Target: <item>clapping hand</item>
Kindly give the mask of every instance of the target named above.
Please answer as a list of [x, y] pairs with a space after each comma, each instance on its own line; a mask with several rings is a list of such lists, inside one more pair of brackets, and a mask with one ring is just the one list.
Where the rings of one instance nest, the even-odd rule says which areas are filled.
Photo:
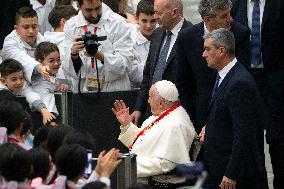
[[131, 122], [131, 118], [129, 112], [129, 108], [127, 107], [126, 106], [123, 100], [116, 100], [114, 103], [114, 108], [112, 108], [112, 112], [113, 112], [117, 119], [120, 123], [122, 127], [124, 127], [130, 123]]

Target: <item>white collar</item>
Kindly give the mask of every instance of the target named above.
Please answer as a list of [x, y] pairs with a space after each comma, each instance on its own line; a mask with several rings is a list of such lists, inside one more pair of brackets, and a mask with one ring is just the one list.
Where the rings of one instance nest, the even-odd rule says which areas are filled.
[[[233, 60], [222, 69], [218, 71], [218, 73], [222, 82], [223, 78], [224, 79], [227, 74], [232, 68], [235, 64], [236, 64], [237, 60], [235, 57]], [[221, 83], [220, 81], [219, 84]]]
[[43, 41], [43, 39], [42, 35], [38, 32], [35, 44], [34, 46], [36, 47], [33, 47], [27, 43], [22, 39], [20, 35], [17, 35], [19, 34], [15, 31], [17, 30], [14, 30], [16, 36], [23, 44], [26, 49], [35, 49], [38, 44]]
[[[96, 25], [98, 27], [102, 26], [104, 22], [108, 20], [108, 18], [112, 11], [108, 6], [103, 3], [102, 4], [102, 14], [100, 19], [98, 23], [97, 24], [92, 24], [94, 25]], [[92, 23], [89, 23], [85, 18], [81, 10], [80, 10], [77, 16], [78, 16], [77, 18], [78, 20], [76, 22], [76, 26], [79, 27], [83, 27], [87, 25], [91, 25]]]
[[204, 24], [204, 35], [208, 34], [209, 33], [210, 33], [205, 24], [205, 21]]
[[180, 31], [184, 21], [184, 18], [182, 18], [179, 23], [175, 25], [176, 26], [169, 31], [171, 31], [173, 35], [178, 36], [179, 31]]
[[43, 7], [45, 6], [41, 4], [36, 0], [30, 0], [31, 5], [32, 3], [33, 9], [37, 9], [41, 7]]
[[[261, 4], [265, 2], [265, 0], [259, 0], [259, 1]], [[253, 3], [254, 0], [249, 0], [250, 3]]]

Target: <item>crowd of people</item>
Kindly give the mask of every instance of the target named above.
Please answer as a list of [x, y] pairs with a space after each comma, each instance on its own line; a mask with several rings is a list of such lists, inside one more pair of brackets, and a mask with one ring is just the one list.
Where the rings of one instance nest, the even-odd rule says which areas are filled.
[[[121, 132], [118, 138], [131, 152], [137, 154], [137, 174], [139, 182], [149, 183], [155, 188], [176, 188], [188, 183], [176, 183], [175, 168], [177, 164], [190, 164], [197, 160], [203, 162], [208, 175], [203, 187], [207, 189], [248, 188], [263, 189], [268, 187], [266, 170], [264, 160], [264, 129], [269, 148], [274, 177], [273, 185], [275, 189], [284, 187], [284, 129], [284, 55], [282, 51], [284, 44], [284, 1], [277, 0], [200, 0], [198, 11], [203, 21], [194, 25], [184, 17], [182, 0], [20, 0], [7, 0], [1, 3], [0, 12], [5, 13], [0, 18], [0, 56], [0, 182], [1, 188], [87, 188], [110, 188], [110, 176], [121, 161], [117, 149], [100, 152], [96, 165], [89, 175], [83, 174], [88, 163], [87, 154], [95, 148], [94, 140], [89, 133], [66, 126], [60, 125], [60, 116], [55, 103], [55, 92], [80, 92], [92, 91], [96, 93], [121, 91], [138, 90], [135, 106], [132, 113], [123, 100], [117, 99], [112, 110], [120, 125]], [[31, 117], [17, 100], [16, 96], [24, 96], [32, 111], [37, 111], [41, 114], [43, 126], [32, 134]], [[194, 145], [198, 150], [194, 156], [188, 154]], [[148, 186], [137, 185], [141, 188]]]

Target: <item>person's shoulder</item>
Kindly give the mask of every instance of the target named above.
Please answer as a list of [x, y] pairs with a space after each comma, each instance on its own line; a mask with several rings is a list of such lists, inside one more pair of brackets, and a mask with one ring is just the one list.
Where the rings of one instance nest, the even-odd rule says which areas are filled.
[[245, 26], [238, 22], [234, 21], [233, 21], [231, 25], [231, 30], [234, 34], [235, 35], [241, 35], [241, 34], [245, 35], [250, 34], [250, 29], [246, 26]]

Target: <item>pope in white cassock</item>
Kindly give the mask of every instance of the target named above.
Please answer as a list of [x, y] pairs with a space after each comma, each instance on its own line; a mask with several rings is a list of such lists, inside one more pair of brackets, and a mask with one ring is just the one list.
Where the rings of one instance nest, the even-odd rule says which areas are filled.
[[190, 119], [184, 108], [179, 103], [177, 87], [171, 81], [162, 80], [152, 85], [149, 91], [149, 97], [148, 102], [151, 108], [152, 116], [145, 120], [140, 128], [132, 123], [129, 113], [129, 109], [122, 100], [116, 100], [112, 109], [113, 112], [120, 123], [121, 132], [119, 138], [120, 141], [129, 148], [130, 152], [137, 154], [137, 174], [138, 178], [153, 176], [169, 172], [174, 169], [177, 163], [190, 163], [189, 151], [192, 143], [196, 135], [196, 132]]

